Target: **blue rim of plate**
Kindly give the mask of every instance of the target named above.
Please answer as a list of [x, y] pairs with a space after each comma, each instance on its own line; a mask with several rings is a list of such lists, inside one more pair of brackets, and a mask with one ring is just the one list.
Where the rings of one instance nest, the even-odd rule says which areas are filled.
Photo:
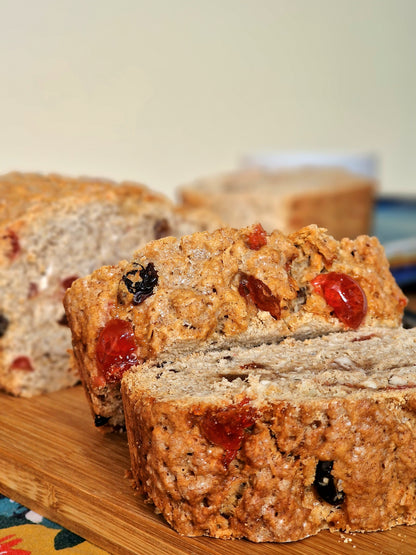
[[391, 266], [391, 271], [400, 287], [416, 285], [416, 198], [406, 198], [382, 197], [376, 200], [373, 225], [373, 234], [378, 237], [384, 247]]

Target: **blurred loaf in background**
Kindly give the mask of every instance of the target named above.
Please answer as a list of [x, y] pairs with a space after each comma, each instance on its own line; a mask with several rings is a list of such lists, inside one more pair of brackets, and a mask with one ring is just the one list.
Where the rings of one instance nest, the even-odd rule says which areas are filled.
[[326, 228], [335, 238], [354, 237], [371, 232], [377, 183], [375, 179], [338, 167], [321, 167], [305, 166], [278, 170], [259, 168], [247, 168], [223, 174], [203, 177], [178, 188], [179, 202], [188, 207], [209, 209], [218, 215], [225, 223], [234, 227], [242, 227], [259, 221], [268, 232], [276, 228], [288, 234], [311, 223]]
[[104, 265], [114, 264], [124, 258], [129, 258], [135, 250], [149, 241], [170, 235], [177, 237], [205, 229], [216, 229], [219, 224], [216, 218], [202, 210], [193, 211], [180, 208], [163, 195], [155, 192], [138, 182], [117, 182], [107, 179], [87, 177], [70, 177], [61, 175], [12, 172], [0, 177], [0, 389], [15, 395], [27, 397], [64, 388], [75, 384], [80, 379], [71, 364], [69, 354], [71, 334], [65, 317], [62, 301], [66, 289], [77, 279]]

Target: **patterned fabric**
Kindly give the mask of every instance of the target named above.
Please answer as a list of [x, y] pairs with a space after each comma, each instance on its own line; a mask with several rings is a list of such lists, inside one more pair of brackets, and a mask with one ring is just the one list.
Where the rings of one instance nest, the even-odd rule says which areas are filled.
[[46, 555], [57, 553], [64, 555], [107, 555], [107, 552], [93, 545], [77, 535], [19, 504], [0, 494], [0, 555]]

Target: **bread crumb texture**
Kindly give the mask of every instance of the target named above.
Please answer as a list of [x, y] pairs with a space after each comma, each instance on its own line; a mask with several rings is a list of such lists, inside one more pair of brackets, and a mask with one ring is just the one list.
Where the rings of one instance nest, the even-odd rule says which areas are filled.
[[372, 333], [355, 331], [306, 340], [289, 339], [280, 344], [188, 356], [182, 359], [144, 365], [141, 371], [130, 371], [123, 376], [122, 390], [135, 486], [180, 534], [191, 536], [207, 535], [219, 538], [247, 538], [255, 542], [284, 542], [298, 540], [326, 529], [349, 532], [385, 530], [400, 524], [414, 524], [416, 517], [416, 469], [414, 463], [416, 444], [416, 330], [389, 330], [377, 328]]
[[73, 281], [106, 264], [113, 264], [124, 258], [129, 258], [138, 247], [153, 239], [168, 235], [178, 235], [208, 228], [208, 218], [201, 215], [199, 222], [183, 210], [178, 210], [169, 200], [138, 183], [126, 182], [118, 184], [107, 180], [21, 173], [11, 173], [0, 177], [0, 286], [2, 293], [0, 300], [0, 388], [15, 395], [29, 396], [67, 387], [79, 381], [78, 370], [72, 366], [68, 351], [71, 347], [71, 335], [62, 303], [65, 291]]
[[[350, 328], [339, 318], [323, 296], [316, 291], [310, 282], [317, 276], [331, 272], [349, 276], [364, 293], [367, 305], [360, 325], [394, 327], [400, 324], [406, 300], [392, 277], [383, 249], [377, 239], [366, 236], [338, 241], [324, 230], [312, 225], [288, 236], [276, 230], [267, 235], [256, 225], [240, 229], [224, 227], [212, 232], [195, 233], [178, 239], [170, 237], [151, 242], [137, 251], [131, 260], [115, 266], [101, 268], [85, 278], [76, 281], [67, 292], [64, 301], [79, 370], [90, 397], [93, 413], [109, 418], [109, 425], [123, 425], [122, 409], [120, 405], [119, 385], [97, 365], [97, 343], [108, 322], [115, 319], [130, 322], [137, 346], [135, 355], [139, 364], [168, 353], [179, 357], [186, 353], [242, 345], [254, 346], [263, 343], [278, 342], [289, 336], [303, 338], [338, 331], [346, 331]], [[157, 281], [149, 289], [149, 275], [156, 273]], [[346, 303], [346, 310], [353, 309]]]

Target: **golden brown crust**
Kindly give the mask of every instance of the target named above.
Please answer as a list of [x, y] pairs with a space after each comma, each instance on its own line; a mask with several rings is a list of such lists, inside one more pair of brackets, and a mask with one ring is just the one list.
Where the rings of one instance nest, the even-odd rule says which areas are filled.
[[170, 200], [137, 183], [125, 182], [118, 184], [108, 180], [66, 177], [53, 174], [44, 175], [15, 172], [0, 177], [0, 316], [0, 388], [13, 394], [29, 396], [72, 385], [79, 380], [77, 372], [68, 372], [68, 351], [70, 347], [70, 332], [65, 323], [62, 301], [65, 289], [73, 279], [86, 275], [104, 264], [112, 264], [125, 257], [130, 257], [135, 249], [153, 239], [168, 235], [180, 235], [201, 229], [216, 227], [205, 214], [198, 222], [197, 215], [178, 210]]
[[[12, 172], [11, 173], [0, 176], [0, 227], [11, 223], [28, 214], [44, 209], [46, 204], [52, 204], [68, 198], [73, 202], [81, 204], [86, 200], [125, 198], [127, 206], [130, 197], [140, 195], [144, 201], [151, 200], [157, 200], [161, 202], [167, 202], [162, 195], [155, 194], [142, 184], [130, 182], [117, 183], [106, 179], [81, 177], [77, 178], [68, 177], [55, 174], [44, 174]], [[119, 186], [117, 191], [113, 191], [115, 186]]]
[[[146, 368], [141, 372], [130, 372], [123, 377], [122, 390], [134, 482], [136, 487], [180, 534], [191, 536], [207, 535], [219, 538], [245, 538], [257, 542], [284, 542], [298, 540], [323, 530], [366, 531], [386, 530], [397, 524], [416, 524], [416, 470], [413, 459], [416, 448], [415, 331], [378, 329], [374, 337], [356, 332], [282, 344], [274, 350], [266, 347], [216, 354], [218, 360], [236, 358], [230, 365], [230, 378], [225, 379], [226, 366], [220, 362], [212, 363], [208, 357], [191, 356], [182, 360]], [[224, 465], [225, 445], [241, 420], [237, 413], [230, 411], [225, 421], [216, 415], [240, 406], [252, 408], [253, 420], [247, 422], [233, 459]], [[325, 382], [332, 366], [337, 366], [336, 375], [346, 383], [338, 388]], [[354, 372], [361, 376], [362, 386], [355, 388], [347, 381]], [[254, 360], [252, 368], [240, 368], [244, 357]], [[269, 361], [259, 375], [254, 362]], [[331, 356], [321, 351], [323, 343], [335, 350]], [[348, 357], [357, 364], [355, 371], [345, 366]], [[334, 487], [318, 487], [316, 476], [324, 483], [332, 482]], [[207, 432], [207, 419], [216, 430], [213, 436]], [[331, 463], [330, 472], [322, 472], [322, 462]], [[278, 353], [289, 360], [283, 366]], [[287, 379], [288, 387], [278, 385], [282, 379]], [[303, 357], [304, 369], [296, 369]], [[221, 433], [218, 423], [228, 431]], [[238, 381], [234, 370], [243, 376]]]
[[[127, 266], [127, 261], [122, 261], [116, 266], [109, 266], [103, 267], [94, 272], [90, 280], [78, 280], [73, 285], [74, 290], [79, 298], [87, 302], [87, 306], [75, 303], [76, 309], [66, 309], [69, 327], [71, 331], [74, 359], [94, 418], [96, 414], [106, 419], [107, 415], [103, 409], [101, 399], [105, 396], [108, 413], [114, 414], [114, 427], [116, 428], [124, 423], [123, 414], [119, 415], [121, 408], [121, 399], [118, 389], [111, 385], [107, 385], [97, 373], [95, 348], [98, 330], [102, 329], [111, 316], [117, 296], [118, 284]], [[92, 329], [94, 334], [94, 340], [92, 340], [91, 333]], [[68, 302], [65, 296], [64, 303]], [[88, 305], [88, 312], [85, 311]], [[94, 368], [95, 372], [90, 371]]]
[[[134, 259], [122, 268], [102, 268], [90, 276], [75, 283], [67, 293], [64, 302], [71, 328], [75, 329], [74, 342], [79, 368], [93, 395], [96, 408], [101, 404], [101, 414], [111, 418], [111, 411], [102, 401], [101, 383], [106, 393], [119, 386], [106, 384], [96, 366], [95, 353], [98, 335], [105, 323], [113, 317], [133, 323], [139, 361], [157, 357], [162, 353], [171, 352], [179, 356], [184, 352], [234, 345], [278, 341], [287, 336], [311, 336], [349, 328], [334, 316], [330, 306], [311, 287], [310, 280], [322, 272], [336, 271], [347, 274], [360, 284], [368, 299], [368, 312], [362, 324], [392, 327], [400, 324], [406, 300], [390, 273], [382, 248], [377, 239], [365, 237], [338, 242], [323, 230], [311, 225], [287, 237], [276, 230], [267, 236], [266, 244], [257, 250], [249, 247], [249, 239], [257, 226], [240, 229], [222, 228], [212, 233], [197, 233], [179, 239], [167, 238], [152, 242], [135, 254]], [[279, 318], [240, 295], [239, 286], [243, 274], [253, 276], [268, 287], [279, 308]], [[145, 268], [152, 263], [158, 274], [158, 283], [151, 295], [139, 304], [134, 304], [132, 294], [127, 289], [121, 276], [136, 275], [139, 268]]]
[[[398, 524], [416, 524], [415, 473], [412, 454], [416, 450], [415, 413], [407, 409], [405, 401], [393, 395], [382, 401], [364, 400], [357, 402], [340, 400], [293, 404], [289, 402], [275, 404], [263, 408], [251, 434], [247, 436], [238, 457], [226, 471], [221, 462], [221, 448], [208, 443], [187, 411], [176, 405], [156, 404], [150, 397], [125, 402], [130, 442], [138, 447], [140, 455], [132, 460], [132, 469], [139, 492], [150, 499], [170, 524], [181, 534], [189, 536], [207, 535], [219, 538], [247, 538], [256, 542], [284, 542], [298, 540], [326, 529], [352, 531], [369, 531], [386, 530]], [[320, 500], [313, 486], [318, 461], [334, 461], [332, 477], [341, 484], [346, 500], [339, 508]], [[413, 404], [416, 397], [412, 393], [408, 398]]]

